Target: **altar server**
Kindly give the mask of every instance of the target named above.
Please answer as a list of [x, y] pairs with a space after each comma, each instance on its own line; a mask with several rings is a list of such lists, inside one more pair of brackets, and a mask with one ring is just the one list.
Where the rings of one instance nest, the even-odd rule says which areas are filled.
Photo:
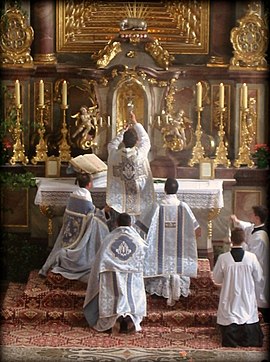
[[108, 145], [108, 160], [107, 183], [106, 203], [118, 213], [129, 213], [134, 219], [140, 215], [142, 211], [151, 208], [154, 201], [155, 195], [152, 175], [148, 159], [148, 155], [151, 146], [149, 137], [142, 124], [138, 123], [134, 113], [130, 111], [130, 124], [117, 135]]
[[104, 213], [99, 210], [95, 214], [95, 209], [90, 192], [92, 185], [92, 178], [90, 174], [84, 173], [77, 174], [77, 180], [80, 188], [71, 194], [63, 217], [63, 224], [54, 246], [45, 263], [38, 273], [45, 277], [50, 269], [54, 273], [60, 274], [67, 279], [76, 280], [87, 282], [89, 273], [95, 256], [104, 238], [109, 232]]
[[260, 326], [257, 305], [255, 290], [255, 285], [262, 280], [262, 269], [255, 254], [243, 249], [242, 244], [244, 240], [244, 231], [240, 228], [235, 228], [231, 233], [232, 247], [230, 251], [219, 255], [213, 270], [213, 278], [216, 283], [221, 284], [221, 290], [219, 298], [219, 303], [217, 315], [217, 323], [220, 327], [222, 336], [222, 347], [235, 347], [239, 346], [248, 347], [261, 347], [263, 343], [263, 334]]
[[263, 276], [262, 280], [258, 283], [256, 283], [256, 293], [257, 297], [258, 307], [262, 314], [265, 322], [270, 323], [270, 294], [269, 290], [270, 286], [269, 273], [269, 236], [267, 231], [266, 224], [268, 214], [268, 210], [265, 206], [259, 205], [261, 206], [252, 206], [250, 214], [250, 222], [246, 222], [238, 219], [235, 214], [230, 216], [235, 226], [241, 227], [245, 233], [245, 249], [255, 254], [262, 268], [263, 272]]
[[84, 314], [90, 326], [101, 332], [113, 329], [112, 332], [131, 331], [141, 331], [140, 323], [146, 314], [146, 295], [144, 287], [143, 274], [143, 268], [146, 245], [144, 241], [134, 229], [131, 225], [131, 218], [127, 213], [122, 213], [118, 215], [117, 226], [106, 238], [102, 244], [96, 256], [95, 261], [90, 273], [84, 304]]
[[167, 299], [167, 304], [173, 306], [182, 294], [186, 298], [190, 291], [190, 277], [197, 277], [197, 245], [196, 238], [200, 236], [201, 229], [191, 209], [185, 202], [182, 202], [177, 198], [178, 182], [175, 178], [168, 178], [165, 183], [165, 196], [159, 203], [156, 203], [151, 212], [136, 221], [135, 227], [146, 240], [149, 247], [146, 253], [146, 260], [144, 269], [145, 285], [146, 291], [151, 294], [155, 294], [163, 297]]

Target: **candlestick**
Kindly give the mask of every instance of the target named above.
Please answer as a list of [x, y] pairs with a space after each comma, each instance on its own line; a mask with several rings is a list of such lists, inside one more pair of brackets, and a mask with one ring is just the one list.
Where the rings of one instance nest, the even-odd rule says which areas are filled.
[[166, 124], [168, 124], [169, 117], [168, 116], [167, 114], [165, 118], [166, 118]]
[[220, 108], [220, 121], [218, 134], [219, 136], [219, 143], [217, 147], [215, 156], [216, 156], [214, 163], [216, 165], [223, 165], [227, 167], [229, 167], [231, 163], [229, 159], [228, 158], [228, 152], [226, 144], [224, 141], [224, 138], [225, 134], [223, 120], [225, 109], [226, 108]]
[[202, 86], [201, 82], [198, 82], [196, 86], [197, 88], [197, 107], [200, 108], [202, 107]]
[[158, 127], [159, 125], [160, 127], [160, 120], [161, 120], [159, 115], [157, 118]]
[[205, 158], [204, 154], [205, 152], [201, 142], [201, 138], [203, 133], [202, 131], [200, 117], [201, 119], [201, 113], [203, 109], [202, 107], [197, 106], [198, 119], [195, 133], [196, 137], [196, 143], [193, 148], [192, 151], [192, 157], [190, 161], [189, 162], [189, 166], [194, 166], [194, 164], [198, 163]]
[[245, 83], [243, 83], [242, 88], [242, 105], [243, 109], [247, 109], [248, 108], [247, 104], [248, 92], [247, 84]]
[[[29, 161], [27, 156], [25, 154], [25, 149], [23, 139], [24, 139], [23, 135], [23, 131], [21, 126], [22, 112], [22, 107], [19, 103], [16, 107], [16, 123], [13, 130], [13, 134], [15, 143], [13, 145], [13, 155], [10, 159], [9, 162], [12, 166], [16, 164], [16, 162], [20, 162], [24, 165], [28, 164]], [[19, 97], [16, 96], [16, 101], [20, 101]], [[18, 83], [15, 83], [19, 85], [19, 80]], [[17, 91], [18, 90], [16, 90], [15, 95]]]
[[108, 126], [110, 126], [111, 123], [109, 122], [111, 121], [110, 116], [108, 116], [107, 121]]
[[40, 80], [39, 85], [39, 106], [43, 107], [42, 106], [44, 105], [44, 84], [43, 80]]
[[[239, 167], [242, 165], [246, 165], [250, 168], [254, 167], [254, 162], [251, 157], [250, 147], [251, 145], [249, 132], [247, 128], [247, 118], [249, 110], [246, 107], [241, 113], [241, 142], [238, 153], [238, 158], [234, 161], [234, 165], [235, 167]], [[244, 102], [244, 98], [243, 101], [243, 107], [245, 106]]]
[[15, 104], [17, 108], [20, 104], [20, 84], [19, 80], [16, 80], [15, 83]]
[[61, 161], [67, 162], [69, 161], [71, 157], [70, 146], [67, 141], [68, 137], [68, 130], [66, 120], [66, 112], [68, 108], [68, 105], [61, 104], [61, 108], [63, 111], [63, 119], [62, 126], [61, 130], [62, 138], [59, 145], [59, 156]]
[[100, 118], [100, 127], [104, 126], [103, 125], [103, 120], [101, 116]]
[[224, 107], [224, 84], [222, 83], [220, 83], [219, 88], [219, 105], [222, 110]]
[[62, 87], [62, 104], [63, 106], [67, 106], [67, 83], [64, 79]]
[[47, 141], [44, 139], [44, 135], [46, 131], [44, 124], [43, 117], [43, 113], [45, 106], [40, 104], [38, 107], [40, 115], [40, 118], [38, 132], [40, 137], [39, 142], [36, 146], [36, 155], [32, 158], [31, 162], [34, 164], [37, 164], [37, 162], [45, 162], [47, 159], [48, 158], [47, 153], [48, 149], [47, 145]]

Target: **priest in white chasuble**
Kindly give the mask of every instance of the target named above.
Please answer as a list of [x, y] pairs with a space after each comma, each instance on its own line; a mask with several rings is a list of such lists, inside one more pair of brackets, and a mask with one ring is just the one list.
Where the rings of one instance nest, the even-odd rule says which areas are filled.
[[151, 146], [149, 137], [142, 124], [138, 123], [134, 113], [130, 112], [131, 119], [128, 127], [120, 132], [108, 145], [108, 160], [107, 183], [106, 203], [118, 213], [127, 213], [133, 217], [137, 218], [141, 213], [152, 206], [155, 199], [155, 195], [152, 175], [148, 159], [148, 155]]
[[106, 238], [102, 244], [96, 256], [94, 264], [89, 277], [84, 305], [84, 315], [90, 326], [101, 332], [106, 331], [112, 328], [117, 332], [124, 331], [124, 322], [126, 322], [127, 331], [131, 330], [140, 331], [141, 329], [140, 323], [146, 314], [146, 296], [143, 277], [143, 271], [145, 252], [147, 246], [145, 242], [131, 225], [131, 216], [125, 213], [120, 213], [117, 219], [117, 226]]
[[92, 185], [92, 178], [90, 174], [82, 173], [77, 176], [80, 188], [71, 194], [68, 201], [63, 218], [63, 223], [60, 231], [53, 248], [50, 253], [46, 261], [38, 273], [44, 277], [50, 271], [56, 274], [60, 274], [67, 279], [76, 280], [87, 282], [89, 273], [96, 254], [103, 240], [109, 231], [106, 221], [104, 210], [96, 210], [92, 202], [92, 198], [90, 192]]
[[151, 212], [136, 221], [135, 227], [145, 239], [148, 245], [145, 261], [144, 272], [146, 291], [151, 294], [155, 294], [163, 297], [167, 299], [167, 304], [173, 306], [178, 299], [182, 296], [187, 297], [190, 291], [190, 277], [196, 277], [198, 262], [196, 238], [200, 236], [200, 227], [191, 209], [185, 202], [181, 202], [177, 197], [178, 181], [173, 178], [167, 178], [165, 185], [165, 197], [159, 204], [155, 204]]

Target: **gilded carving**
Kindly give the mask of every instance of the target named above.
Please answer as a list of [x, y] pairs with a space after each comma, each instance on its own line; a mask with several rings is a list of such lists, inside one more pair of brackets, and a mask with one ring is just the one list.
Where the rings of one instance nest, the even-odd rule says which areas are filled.
[[79, 135], [77, 142], [77, 146], [82, 149], [87, 150], [91, 148], [93, 139], [93, 134], [89, 135], [91, 130], [95, 131], [96, 129], [97, 122], [99, 110], [96, 104], [90, 107], [84, 106], [80, 107], [80, 111], [73, 115], [71, 117], [76, 119], [75, 123], [76, 129], [70, 137], [75, 138]]
[[268, 45], [268, 29], [266, 21], [259, 15], [260, 9], [260, 5], [256, 3], [248, 6], [248, 10], [246, 14], [242, 19], [238, 20], [239, 26], [232, 29], [230, 39], [234, 49], [234, 56], [230, 62], [230, 69], [235, 69], [244, 68], [248, 70], [262, 70], [267, 69], [267, 62], [265, 58]]
[[157, 39], [156, 39], [152, 42], [150, 42], [145, 45], [145, 51], [149, 53], [153, 58], [159, 66], [167, 70], [169, 66], [174, 59], [174, 57], [173, 56], [169, 54], [169, 52], [162, 47], [159, 43]]
[[33, 40], [34, 32], [31, 26], [28, 26], [25, 17], [19, 9], [15, 7], [10, 7], [1, 18], [1, 61], [2, 65], [7, 66], [13, 65], [18, 66], [33, 66], [33, 60], [30, 54], [31, 49], [30, 48]]
[[[57, 28], [58, 28], [56, 43], [57, 52], [75, 52], [94, 53], [99, 51], [111, 39], [119, 32], [119, 23], [124, 31], [133, 31], [134, 27], [140, 28], [139, 32], [145, 32], [146, 25], [152, 37], [159, 40], [170, 53], [177, 54], [207, 54], [209, 49], [209, 26], [210, 10], [209, 1], [197, 0], [186, 1], [150, 2], [143, 1], [137, 4], [137, 13], [134, 13], [133, 7], [136, 2], [120, 2], [112, 1], [108, 2], [98, 1], [61, 1], [57, 2], [56, 9]], [[140, 18], [141, 23], [139, 25], [137, 19], [135, 25], [128, 19], [128, 22], [121, 23], [124, 18]], [[127, 14], [127, 5], [131, 6], [131, 11]], [[139, 4], [145, 11], [140, 13], [140, 9]], [[137, 37], [130, 39], [136, 41]]]
[[108, 43], [105, 47], [104, 49], [100, 50], [97, 54], [93, 54], [92, 57], [93, 59], [97, 61], [97, 67], [99, 68], [103, 68], [107, 66], [116, 55], [122, 51], [120, 42], [110, 40]]

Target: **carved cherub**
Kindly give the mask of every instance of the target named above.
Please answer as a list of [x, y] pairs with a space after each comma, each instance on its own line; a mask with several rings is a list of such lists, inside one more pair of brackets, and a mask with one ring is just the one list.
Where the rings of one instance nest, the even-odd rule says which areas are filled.
[[81, 107], [79, 112], [74, 115], [70, 116], [73, 118], [76, 118], [75, 126], [76, 124], [77, 128], [72, 135], [72, 138], [74, 138], [81, 133], [80, 140], [80, 145], [84, 148], [90, 148], [88, 147], [89, 139], [89, 133], [91, 129], [95, 129], [96, 122], [97, 118], [97, 105], [91, 107], [87, 107], [85, 105]]
[[186, 129], [190, 128], [192, 123], [187, 116], [184, 115], [184, 111], [182, 110], [181, 109], [174, 120], [172, 116], [169, 116], [169, 124], [164, 127], [161, 131], [163, 135], [165, 143], [169, 148], [175, 150], [180, 151], [186, 148], [188, 144], [186, 136]]
[[73, 132], [72, 138], [75, 138], [78, 134], [82, 132], [82, 138], [85, 138], [89, 132], [93, 127], [94, 130], [95, 126], [94, 122], [95, 116], [95, 111], [97, 107], [96, 105], [91, 107], [83, 106], [81, 107], [79, 112], [76, 114], [71, 116], [72, 118], [76, 118], [76, 122], [75, 123], [77, 127], [78, 127], [74, 133]]

